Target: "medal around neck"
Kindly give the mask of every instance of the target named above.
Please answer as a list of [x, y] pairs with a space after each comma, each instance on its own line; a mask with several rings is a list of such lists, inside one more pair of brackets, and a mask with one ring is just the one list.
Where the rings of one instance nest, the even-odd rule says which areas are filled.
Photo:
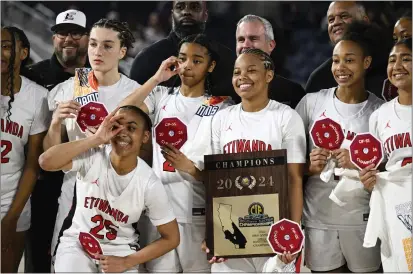
[[350, 158], [351, 162], [361, 170], [374, 163], [374, 169], [376, 169], [383, 160], [383, 154], [382, 143], [375, 137], [370, 133], [358, 133], [352, 141], [350, 145]]
[[275, 254], [281, 255], [285, 252], [289, 252], [293, 255], [296, 254], [302, 250], [304, 243], [305, 236], [299, 224], [290, 220], [284, 218], [271, 226], [268, 235], [267, 240], [272, 249]]
[[99, 259], [96, 255], [97, 254], [103, 254], [103, 252], [101, 247], [99, 241], [90, 234], [84, 232], [80, 232], [78, 238], [81, 245], [84, 251], [92, 258], [96, 260], [100, 260]]
[[340, 148], [345, 138], [343, 132], [341, 125], [333, 120], [329, 118], [326, 118], [315, 121], [310, 131], [310, 136], [315, 146], [329, 150], [335, 150]]
[[78, 114], [77, 119], [76, 121], [82, 132], [85, 132], [88, 127], [96, 127], [100, 126], [100, 125], [108, 114], [109, 113], [106, 108], [104, 104], [99, 102], [90, 102], [83, 106], [82, 106], [80, 111]]
[[156, 141], [161, 147], [167, 144], [172, 144], [175, 148], [179, 150], [186, 142], [188, 138], [187, 135], [187, 128], [185, 124], [176, 117], [170, 118], [165, 118], [155, 127]]

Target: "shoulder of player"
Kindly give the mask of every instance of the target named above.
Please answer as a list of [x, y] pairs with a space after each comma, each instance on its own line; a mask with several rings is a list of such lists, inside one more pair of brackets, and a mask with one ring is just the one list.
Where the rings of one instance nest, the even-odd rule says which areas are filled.
[[47, 98], [48, 94], [48, 90], [42, 86], [33, 81], [26, 77], [22, 76], [21, 76], [26, 86], [24, 92], [30, 93], [29, 97], [30, 96], [33, 96], [39, 98]]
[[381, 106], [386, 102], [373, 93], [369, 91], [367, 91], [369, 94], [368, 101], [369, 99], [369, 104], [375, 109], [379, 108]]
[[120, 81], [121, 87], [131, 88], [132, 90], [141, 86], [138, 82], [130, 78], [124, 74], [121, 73], [120, 75], [121, 75]]
[[278, 102], [274, 100], [270, 100], [270, 104], [268, 110], [277, 112], [280, 115], [276, 115], [283, 118], [281, 119], [286, 119], [293, 116], [298, 115], [297, 111], [289, 106], [283, 103]]
[[378, 106], [376, 110], [374, 111], [377, 112], [378, 114], [381, 113], [385, 113], [383, 114], [388, 115], [390, 110], [391, 111], [392, 111], [394, 102], [398, 97], [395, 98], [390, 101], [386, 102], [385, 102]]

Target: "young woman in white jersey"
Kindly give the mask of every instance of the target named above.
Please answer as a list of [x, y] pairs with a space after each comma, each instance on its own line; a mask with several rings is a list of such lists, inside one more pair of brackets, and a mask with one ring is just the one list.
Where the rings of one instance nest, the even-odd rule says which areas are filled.
[[[86, 69], [78, 69], [75, 76], [60, 84], [50, 91], [48, 98], [49, 109], [54, 112], [50, 128], [44, 140], [43, 146], [45, 150], [55, 145], [68, 141], [72, 141], [87, 136], [80, 129], [76, 123], [76, 116], [81, 107], [92, 101], [98, 101], [103, 103], [109, 112], [114, 110], [121, 101], [134, 89], [141, 85], [120, 73], [118, 68], [120, 60], [126, 55], [127, 50], [131, 47], [134, 40], [133, 36], [127, 24], [115, 20], [101, 19], [93, 25], [89, 35], [88, 56], [92, 71], [90, 72]], [[63, 222], [67, 215], [72, 203], [76, 172], [70, 172], [65, 175], [62, 187], [62, 192], [59, 198], [59, 207], [52, 241], [51, 252], [53, 256]], [[97, 130], [90, 127], [85, 133], [92, 134]]]
[[304, 189], [304, 199], [303, 222], [305, 229], [305, 262], [308, 268], [315, 272], [370, 272], [377, 271], [380, 267], [379, 246], [369, 249], [363, 248], [363, 241], [369, 210], [369, 195], [360, 184], [360, 188], [354, 190], [353, 197], [349, 203], [340, 206], [331, 198], [332, 192], [343, 177], [333, 176], [335, 171], [334, 167], [325, 168], [330, 157], [336, 162], [340, 171], [354, 173], [354, 181], [358, 181], [356, 168], [350, 161], [348, 147], [355, 134], [368, 131], [368, 121], [371, 114], [384, 102], [365, 89], [365, 76], [369, 69], [374, 64], [375, 48], [374, 39], [381, 37], [374, 28], [366, 24], [355, 22], [349, 28], [345, 36], [335, 45], [332, 57], [333, 61], [331, 70], [338, 86], [311, 94], [307, 94], [295, 108], [301, 116], [308, 133], [316, 120], [329, 118], [339, 123], [342, 127], [345, 139], [340, 148], [332, 151], [315, 147], [314, 143], [310, 140], [309, 149], [308, 172], [309, 178]]
[[47, 105], [47, 90], [19, 74], [29, 59], [30, 51], [30, 44], [23, 31], [15, 27], [2, 27], [1, 33], [1, 158], [1, 273], [16, 272], [23, 254], [25, 238], [25, 233], [30, 227], [30, 198], [39, 170], [38, 158], [42, 151], [42, 142], [50, 122], [50, 116]]
[[[259, 49], [246, 49], [238, 57], [235, 63], [232, 82], [235, 90], [241, 99], [241, 103], [227, 108], [220, 112], [214, 117], [212, 130], [213, 154], [239, 153], [249, 151], [242, 147], [230, 145], [238, 140], [246, 140], [245, 143], [259, 140], [266, 144], [257, 149], [269, 150], [287, 149], [287, 160], [288, 166], [291, 220], [300, 223], [302, 211], [302, 177], [305, 160], [306, 141], [304, 127], [301, 119], [297, 112], [288, 106], [268, 98], [268, 86], [274, 76], [274, 65], [270, 56]], [[211, 272], [261, 272], [274, 271], [270, 266], [276, 258], [256, 257], [258, 258], [218, 260], [214, 257], [210, 262], [212, 265]], [[284, 263], [290, 263], [298, 256], [289, 254], [279, 256]], [[209, 252], [207, 248], [203, 246], [204, 251]]]
[[409, 272], [413, 270], [411, 258], [412, 250], [412, 200], [411, 196], [412, 188], [412, 100], [412, 38], [399, 40], [391, 50], [387, 68], [388, 78], [392, 84], [398, 88], [398, 97], [384, 104], [370, 116], [370, 132], [382, 142], [386, 161], [379, 167], [380, 173], [371, 166], [367, 167], [360, 172], [360, 179], [366, 189], [373, 194], [370, 202], [371, 212], [364, 242], [364, 246], [369, 247], [377, 242], [377, 238], [381, 238], [381, 249], [383, 269], [386, 272]]
[[[75, 196], [76, 200], [69, 214], [72, 219], [70, 227], [65, 231], [60, 239], [56, 255], [55, 272], [96, 272], [100, 269], [104, 272], [137, 272], [139, 265], [162, 255], [176, 247], [179, 243], [179, 234], [178, 227], [165, 190], [160, 180], [156, 176], [152, 170], [142, 159], [138, 157], [142, 143], [146, 143], [150, 139], [151, 122], [149, 117], [140, 109], [134, 106], [124, 106], [107, 116], [95, 134], [83, 139], [54, 146], [49, 149], [40, 156], [39, 161], [43, 169], [49, 171], [61, 170], [78, 172]], [[161, 237], [140, 250], [137, 244], [139, 239], [136, 230], [136, 224], [145, 209], [149, 212], [149, 216]], [[79, 236], [82, 232], [91, 234], [100, 243], [103, 254], [98, 255], [99, 267], [95, 266], [95, 261], [84, 252], [79, 241]]]
[[[164, 61], [155, 75], [127, 98], [124, 103], [138, 106], [153, 117], [155, 128], [153, 132], [153, 168], [155, 172], [161, 179], [169, 195], [179, 226], [181, 237], [181, 242], [177, 249], [161, 257], [146, 264], [147, 270], [151, 272], [210, 272], [210, 266], [205, 259], [205, 255], [199, 248], [205, 234], [205, 189], [202, 182], [203, 158], [205, 154], [211, 154], [211, 130], [212, 118], [216, 112], [228, 104], [226, 97], [215, 97], [210, 95], [211, 91], [210, 74], [219, 61], [208, 38], [202, 34], [187, 36], [180, 43], [178, 57], [173, 56]], [[161, 145], [156, 141], [163, 133], [156, 128], [167, 127], [169, 124], [176, 124], [175, 133], [181, 132], [187, 135], [186, 140], [181, 143], [179, 149], [169, 144]], [[143, 219], [142, 235], [150, 241], [158, 236], [155, 229]], [[173, 76], [181, 78], [181, 87], [169, 88], [157, 85], [167, 80]], [[170, 134], [169, 128], [164, 134]]]

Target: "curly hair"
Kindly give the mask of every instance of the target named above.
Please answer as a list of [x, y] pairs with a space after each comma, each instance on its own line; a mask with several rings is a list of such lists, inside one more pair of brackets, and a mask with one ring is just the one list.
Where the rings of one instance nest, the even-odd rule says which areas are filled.
[[11, 35], [11, 53], [9, 62], [8, 67], [8, 75], [6, 81], [7, 90], [9, 91], [10, 98], [8, 102], [7, 116], [7, 120], [10, 121], [12, 102], [14, 102], [14, 87], [15, 69], [14, 65], [16, 56], [16, 43], [18, 40], [21, 44], [21, 47], [28, 49], [28, 53], [26, 58], [22, 61], [21, 61], [19, 74], [20, 76], [21, 71], [26, 69], [27, 63], [30, 57], [30, 43], [27, 37], [24, 32], [20, 29], [16, 27], [10, 26], [6, 26], [1, 28], [5, 30]]
[[135, 41], [133, 34], [130, 29], [128, 23], [110, 19], [102, 18], [92, 26], [92, 30], [94, 28], [100, 27], [114, 30], [114, 31], [118, 32], [118, 37], [121, 43], [121, 47], [125, 47], [128, 49], [133, 48], [133, 44]]

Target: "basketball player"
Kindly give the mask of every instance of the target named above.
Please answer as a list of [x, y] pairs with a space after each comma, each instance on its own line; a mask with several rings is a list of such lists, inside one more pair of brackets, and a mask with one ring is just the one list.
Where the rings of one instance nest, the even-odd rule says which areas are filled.
[[[176, 214], [181, 236], [181, 242], [177, 249], [157, 259], [151, 261], [146, 264], [147, 270], [151, 272], [210, 272], [210, 266], [205, 259], [205, 255], [199, 248], [205, 236], [205, 189], [202, 181], [201, 172], [203, 168], [203, 156], [212, 152], [211, 141], [211, 130], [212, 118], [219, 110], [228, 105], [228, 98], [211, 96], [211, 90], [210, 73], [214, 70], [219, 58], [212, 49], [210, 41], [205, 35], [195, 34], [185, 38], [180, 42], [178, 57], [173, 56], [164, 61], [154, 76], [147, 81], [144, 85], [133, 92], [123, 103], [136, 105], [154, 117], [155, 129], [153, 135], [153, 168], [158, 177], [162, 180], [171, 201], [174, 212]], [[157, 138], [164, 134], [179, 134], [179, 132], [187, 134], [187, 140], [179, 144], [180, 148], [169, 144], [161, 145], [157, 142]], [[180, 87], [170, 88], [157, 85], [173, 77], [181, 79]], [[148, 224], [143, 232], [150, 242], [158, 237], [156, 229], [150, 224]], [[168, 124], [180, 125], [169, 129], [164, 133], [159, 128], [168, 127]], [[171, 117], [175, 117], [169, 122], [164, 122]]]
[[[259, 49], [244, 49], [238, 57], [235, 64], [232, 83], [235, 90], [241, 98], [241, 103], [227, 108], [220, 112], [214, 117], [212, 131], [213, 152], [217, 154], [236, 153], [254, 151], [250, 144], [255, 141], [259, 141], [263, 143], [257, 150], [266, 150], [287, 149], [287, 156], [290, 192], [290, 200], [291, 220], [300, 223], [302, 211], [302, 173], [305, 161], [305, 149], [306, 143], [304, 127], [300, 116], [288, 106], [268, 98], [268, 87], [274, 76], [274, 65], [270, 56]], [[258, 272], [269, 271], [265, 265], [275, 258], [257, 257], [258, 258], [218, 260], [214, 257], [211, 261], [212, 265], [211, 272]], [[286, 254], [280, 257], [283, 263], [291, 263], [298, 255]], [[244, 146], [234, 145], [239, 139], [243, 141]]]
[[30, 205], [30, 198], [39, 170], [38, 158], [42, 151], [42, 142], [50, 122], [50, 115], [47, 105], [47, 90], [19, 74], [29, 60], [30, 50], [30, 44], [23, 31], [15, 27], [2, 27], [1, 32], [1, 157], [1, 273], [16, 272], [23, 254], [25, 239], [25, 233], [30, 227], [31, 216]]
[[[76, 183], [75, 202], [69, 214], [73, 218], [71, 226], [64, 232], [57, 250], [55, 265], [56, 272], [94, 272], [101, 270], [105, 272], [137, 272], [138, 265], [158, 257], [175, 248], [179, 243], [179, 233], [177, 224], [165, 190], [161, 182], [150, 168], [142, 159], [138, 157], [141, 144], [147, 142], [150, 137], [151, 123], [150, 118], [140, 109], [134, 106], [124, 106], [107, 116], [95, 134], [83, 139], [54, 146], [49, 149], [40, 156], [39, 161], [43, 169], [49, 171], [61, 170], [66, 171], [76, 171], [78, 175]], [[150, 220], [156, 227], [161, 237], [141, 250], [137, 249], [138, 235], [135, 230], [135, 226], [143, 210], [147, 210]], [[78, 239], [80, 231], [89, 233], [99, 241], [103, 252], [99, 258], [99, 270], [95, 265], [94, 261], [82, 249]], [[110, 145], [98, 147], [110, 141]]]
[[[93, 25], [90, 33], [88, 49], [88, 57], [93, 71], [86, 69], [77, 69], [75, 76], [60, 84], [50, 91], [48, 99], [49, 105], [49, 109], [54, 112], [50, 128], [44, 140], [44, 150], [66, 141], [72, 141], [86, 136], [80, 129], [76, 123], [76, 116], [82, 106], [90, 102], [95, 101], [102, 102], [106, 107], [108, 111], [114, 110], [117, 105], [123, 99], [134, 89], [140, 86], [138, 83], [119, 73], [118, 69], [119, 61], [125, 56], [127, 51], [132, 45], [134, 39], [132, 34], [126, 23], [122, 23], [115, 20], [101, 19]], [[76, 172], [69, 172], [65, 175], [62, 188], [62, 192], [59, 198], [59, 208], [54, 231], [51, 251], [53, 256], [64, 219], [67, 216], [72, 203]], [[91, 134], [97, 130], [91, 128], [88, 132]], [[89, 78], [90, 85], [85, 85]]]
[[[391, 52], [388, 61], [387, 73], [389, 81], [398, 88], [398, 97], [384, 104], [370, 116], [370, 132], [382, 142], [387, 161], [385, 167], [386, 172], [377, 175], [378, 170], [374, 170], [372, 165], [360, 171], [360, 179], [366, 189], [373, 191], [371, 205], [372, 209], [364, 243], [368, 247], [375, 243], [377, 238], [381, 238], [381, 255], [384, 272], [412, 272], [411, 249], [411, 237], [412, 229], [411, 204], [412, 146], [411, 142], [412, 128], [412, 38], [397, 41]], [[385, 173], [398, 174], [400, 178], [385, 179]]]
[[377, 271], [380, 267], [379, 246], [371, 249], [362, 248], [369, 210], [369, 194], [361, 188], [354, 191], [352, 201], [346, 205], [341, 207], [328, 197], [339, 181], [333, 176], [322, 180], [322, 172], [330, 155], [337, 161], [339, 168], [348, 169], [356, 169], [349, 159], [349, 145], [355, 134], [368, 131], [368, 121], [371, 114], [384, 102], [373, 94], [365, 89], [365, 77], [374, 61], [375, 38], [381, 37], [368, 25], [361, 22], [354, 22], [348, 26], [348, 31], [335, 46], [333, 51], [331, 71], [338, 85], [329, 89], [320, 90], [319, 92], [307, 94], [298, 105], [296, 109], [303, 119], [305, 127], [308, 133], [316, 120], [329, 118], [339, 123], [343, 129], [345, 138], [340, 148], [333, 151], [315, 147], [311, 140], [309, 148], [309, 178], [304, 190], [304, 200], [303, 221], [305, 228], [305, 260], [307, 267], [313, 271], [322, 272], [345, 272], [349, 270], [353, 272], [368, 272]]

